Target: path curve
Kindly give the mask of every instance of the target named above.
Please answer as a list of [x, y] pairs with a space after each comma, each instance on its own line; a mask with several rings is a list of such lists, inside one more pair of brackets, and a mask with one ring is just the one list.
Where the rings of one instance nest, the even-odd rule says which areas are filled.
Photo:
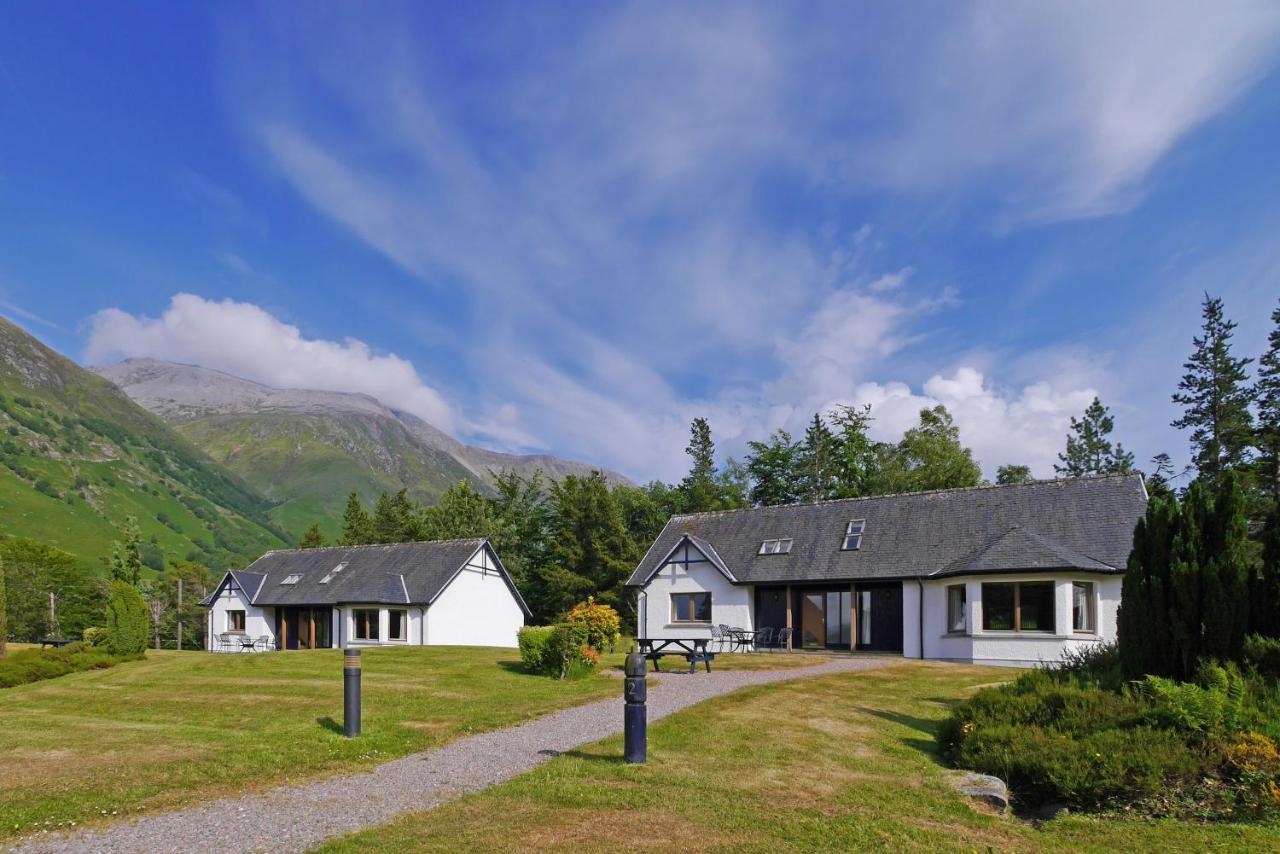
[[[71, 834], [49, 834], [20, 840], [9, 850], [20, 852], [110, 852], [304, 851], [329, 838], [386, 823], [407, 812], [428, 809], [520, 774], [561, 753], [622, 732], [621, 684], [618, 697], [558, 711], [514, 727], [462, 738], [435, 750], [409, 755], [367, 771], [215, 801], [188, 809], [143, 817], [132, 822]], [[888, 659], [845, 658], [815, 666], [766, 671], [716, 671], [709, 674], [663, 673], [659, 683], [650, 682], [647, 717], [654, 721], [708, 699], [745, 687], [800, 678], [872, 669], [891, 663]]]

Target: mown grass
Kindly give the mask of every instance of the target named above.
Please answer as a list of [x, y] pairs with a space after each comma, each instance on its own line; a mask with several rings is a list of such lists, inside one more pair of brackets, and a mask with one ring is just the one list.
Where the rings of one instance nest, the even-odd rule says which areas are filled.
[[[521, 672], [517, 650], [436, 647], [369, 650], [363, 654], [363, 735], [356, 740], [343, 739], [341, 653], [336, 650], [249, 655], [218, 655], [196, 652], [149, 651], [145, 660], [0, 691], [0, 838], [44, 827], [59, 827], [172, 808], [200, 800], [361, 769], [469, 734], [508, 726], [569, 706], [621, 694], [621, 679], [603, 673], [565, 682]], [[820, 663], [807, 656], [732, 655], [717, 659], [716, 667], [749, 669]], [[605, 656], [605, 666], [621, 666], [622, 652]]]
[[1279, 850], [1280, 827], [1066, 816], [1039, 826], [993, 815], [954, 792], [935, 750], [934, 732], [951, 704], [981, 686], [1009, 678], [1008, 670], [927, 663], [904, 663], [873, 672], [807, 679], [749, 689], [699, 705], [650, 727], [648, 765], [640, 768], [621, 764], [621, 738], [612, 738], [555, 759], [522, 777], [444, 806], [330, 844], [325, 851], [542, 850], [557, 851], [654, 850], [758, 852], [836, 850], [978, 851]]

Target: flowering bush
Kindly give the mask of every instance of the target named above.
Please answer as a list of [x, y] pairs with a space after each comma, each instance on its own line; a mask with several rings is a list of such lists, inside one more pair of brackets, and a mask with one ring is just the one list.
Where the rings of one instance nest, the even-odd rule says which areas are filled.
[[[607, 648], [612, 652], [620, 638], [621, 630], [621, 618], [617, 611], [610, 606], [598, 603], [590, 596], [586, 601], [578, 604], [569, 613], [567, 621], [570, 625], [582, 627], [586, 634], [586, 645], [599, 654]], [[596, 660], [598, 664], [598, 654]]]

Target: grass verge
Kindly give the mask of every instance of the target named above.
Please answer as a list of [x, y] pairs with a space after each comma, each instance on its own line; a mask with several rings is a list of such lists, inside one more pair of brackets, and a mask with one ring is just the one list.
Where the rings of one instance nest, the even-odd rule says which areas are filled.
[[429, 811], [334, 842], [324, 851], [545, 850], [555, 851], [654, 850], [768, 852], [783, 850], [1016, 850], [1020, 851], [1205, 850], [1278, 850], [1277, 827], [1068, 815], [1039, 826], [987, 813], [953, 791], [936, 753], [934, 732], [952, 704], [981, 686], [1008, 679], [1008, 670], [910, 661], [872, 672], [807, 679], [751, 688], [697, 706], [655, 724], [649, 731], [649, 765], [637, 768], [620, 763], [621, 738], [612, 738], [563, 756], [509, 782]]

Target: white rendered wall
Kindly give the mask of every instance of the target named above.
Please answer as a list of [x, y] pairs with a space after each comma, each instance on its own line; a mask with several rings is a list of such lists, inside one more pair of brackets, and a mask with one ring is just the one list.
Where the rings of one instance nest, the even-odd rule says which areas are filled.
[[231, 610], [245, 610], [245, 634], [250, 637], [269, 636], [274, 644], [275, 638], [275, 616], [273, 608], [259, 608], [250, 604], [248, 594], [238, 589], [232, 590], [230, 585], [226, 585], [209, 608], [207, 648], [214, 651], [218, 650], [216, 635], [228, 633], [227, 612]]
[[[647, 638], [688, 637], [710, 637], [710, 626], [722, 624], [749, 629], [753, 629], [753, 587], [734, 585], [709, 562], [690, 564], [687, 572], [684, 564], [668, 563], [641, 589], [637, 601], [641, 634]], [[708, 623], [672, 623], [671, 593], [710, 592], [712, 601], [712, 620]], [[698, 551], [691, 546], [689, 551]]]
[[[1121, 576], [1087, 574], [1029, 574], [961, 577], [926, 581], [924, 587], [924, 657], [994, 665], [1029, 666], [1060, 661], [1067, 650], [1115, 640], [1117, 614], [1122, 583]], [[985, 582], [1053, 581], [1055, 586], [1055, 630], [1051, 633], [999, 631], [982, 631], [981, 584]], [[1072, 584], [1075, 580], [1094, 584], [1097, 632], [1089, 634], [1072, 632]], [[966, 589], [967, 630], [963, 633], [947, 633], [947, 587], [962, 583]], [[919, 638], [916, 623], [916, 600], [908, 601], [916, 584], [904, 585], [904, 647], [908, 657], [919, 655]], [[907, 634], [908, 623], [916, 635]]]
[[481, 548], [445, 588], [426, 611], [425, 643], [430, 645], [517, 647], [517, 631], [524, 625], [524, 613], [493, 558], [485, 548]]

